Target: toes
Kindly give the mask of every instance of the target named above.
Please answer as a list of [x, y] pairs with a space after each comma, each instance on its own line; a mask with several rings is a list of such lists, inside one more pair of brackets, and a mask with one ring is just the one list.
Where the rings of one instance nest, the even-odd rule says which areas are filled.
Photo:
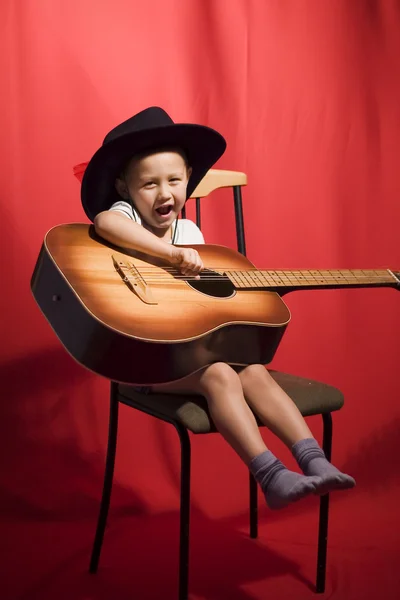
[[312, 484], [314, 488], [316, 488], [321, 485], [322, 485], [323, 481], [323, 479], [319, 476], [311, 476], [307, 478], [310, 483], [311, 484]]
[[350, 489], [356, 486], [356, 482], [352, 477], [342, 474], [335, 474], [321, 479], [321, 483], [316, 487], [316, 494], [321, 496], [333, 491]]
[[293, 487], [290, 493], [290, 501], [293, 502], [301, 499], [311, 494], [314, 494], [317, 489], [322, 483], [322, 479], [319, 477], [307, 477], [305, 481], [302, 481]]

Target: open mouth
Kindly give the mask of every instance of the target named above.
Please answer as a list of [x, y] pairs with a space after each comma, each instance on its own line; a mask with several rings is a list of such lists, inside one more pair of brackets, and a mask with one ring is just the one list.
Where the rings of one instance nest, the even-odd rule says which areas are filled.
[[164, 205], [166, 206], [161, 206], [156, 209], [156, 212], [160, 215], [164, 217], [165, 217], [169, 216], [172, 211], [172, 205]]

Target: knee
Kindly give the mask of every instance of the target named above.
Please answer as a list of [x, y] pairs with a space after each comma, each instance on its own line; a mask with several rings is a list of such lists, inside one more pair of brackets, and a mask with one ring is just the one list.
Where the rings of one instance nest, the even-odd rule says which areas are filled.
[[207, 368], [203, 374], [201, 380], [201, 384], [204, 390], [207, 391], [218, 388], [226, 389], [227, 391], [241, 387], [240, 379], [237, 373], [226, 363], [214, 363]]
[[276, 385], [274, 380], [268, 371], [263, 365], [259, 364], [253, 364], [246, 367], [241, 371], [239, 375], [241, 380], [244, 385], [262, 381], [263, 385]]

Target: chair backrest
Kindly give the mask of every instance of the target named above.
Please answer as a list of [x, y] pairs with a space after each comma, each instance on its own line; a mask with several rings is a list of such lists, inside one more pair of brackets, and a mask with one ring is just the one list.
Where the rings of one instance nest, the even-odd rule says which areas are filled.
[[[191, 195], [196, 201], [196, 224], [201, 229], [201, 218], [200, 199], [205, 197], [217, 189], [231, 187], [233, 191], [238, 252], [246, 255], [243, 217], [241, 187], [247, 185], [247, 175], [243, 172], [214, 169], [210, 169]], [[185, 206], [182, 210], [183, 219], [186, 216]]]
[[205, 176], [200, 182], [192, 194], [190, 198], [202, 198], [208, 195], [213, 191], [220, 188], [240, 186], [244, 186], [247, 185], [247, 175], [243, 172], [214, 169], [210, 169]]

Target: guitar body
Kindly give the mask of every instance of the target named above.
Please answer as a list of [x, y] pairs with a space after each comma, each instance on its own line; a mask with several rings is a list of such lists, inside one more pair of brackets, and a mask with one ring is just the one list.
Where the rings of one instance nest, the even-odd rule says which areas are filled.
[[[210, 364], [220, 361], [235, 365], [266, 364], [272, 360], [290, 318], [289, 310], [277, 293], [263, 290], [243, 290], [231, 288], [217, 276], [214, 282], [209, 276], [195, 283], [200, 289], [196, 289], [182, 277], [174, 277], [167, 265], [157, 266], [138, 256], [115, 247], [96, 236], [93, 226], [82, 224], [67, 224], [52, 228], [46, 236], [32, 277], [31, 288], [37, 303], [65, 348], [83, 366], [114, 381], [140, 385], [162, 383], [182, 378]], [[255, 268], [249, 260], [237, 252], [221, 246], [200, 245], [196, 246], [206, 267], [219, 275], [226, 269], [250, 270]], [[126, 270], [122, 274], [115, 268], [118, 264], [131, 266], [129, 282], [123, 280]]]

